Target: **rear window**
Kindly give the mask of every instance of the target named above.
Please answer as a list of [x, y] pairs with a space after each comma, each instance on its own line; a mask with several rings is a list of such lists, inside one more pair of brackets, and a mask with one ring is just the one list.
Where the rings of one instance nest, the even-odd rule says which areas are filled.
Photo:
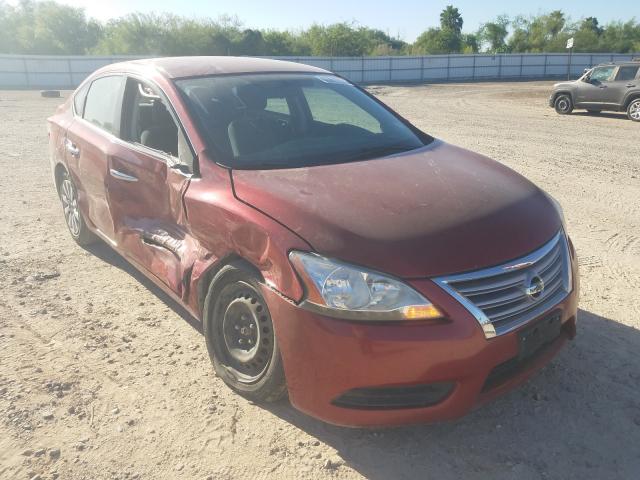
[[124, 80], [124, 76], [108, 76], [99, 78], [92, 82], [86, 100], [83, 114], [83, 118], [93, 124], [115, 135], [119, 135], [119, 121]]
[[621, 66], [618, 71], [616, 78], [617, 81], [622, 81], [631, 80], [635, 79], [639, 66]]
[[264, 73], [260, 74], [227, 75], [175, 80], [183, 95], [186, 104], [212, 148], [218, 162], [237, 169], [292, 168], [355, 161], [385, 156], [419, 148], [433, 139], [408, 125], [398, 117], [361, 90], [341, 78], [330, 75]]
[[279, 113], [283, 115], [290, 115], [290, 111], [287, 102], [285, 98], [271, 97], [267, 99], [267, 103], [265, 109], [267, 111], [275, 113]]
[[333, 125], [337, 125], [345, 122], [349, 124], [366, 130], [372, 133], [381, 133], [380, 122], [365, 110], [361, 108], [354, 108], [353, 102], [343, 95], [334, 90], [320, 87], [306, 87], [301, 90], [305, 97], [314, 120]]

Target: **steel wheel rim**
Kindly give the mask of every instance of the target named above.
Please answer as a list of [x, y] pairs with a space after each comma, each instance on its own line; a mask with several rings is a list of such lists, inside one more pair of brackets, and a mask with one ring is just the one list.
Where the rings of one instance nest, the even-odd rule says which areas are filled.
[[640, 101], [636, 101], [631, 104], [631, 105], [629, 109], [629, 115], [635, 120], [640, 120]]
[[273, 330], [271, 320], [266, 306], [261, 298], [251, 286], [243, 282], [238, 283], [227, 287], [230, 291], [224, 296], [228, 301], [224, 309], [221, 330], [221, 345], [225, 350], [226, 357], [225, 362], [239, 381], [243, 383], [253, 383], [261, 378], [270, 365], [274, 347]]
[[78, 236], [80, 232], [80, 214], [77, 201], [76, 189], [70, 179], [67, 178], [62, 181], [60, 192], [60, 196], [62, 203], [65, 220], [70, 231], [73, 236]]

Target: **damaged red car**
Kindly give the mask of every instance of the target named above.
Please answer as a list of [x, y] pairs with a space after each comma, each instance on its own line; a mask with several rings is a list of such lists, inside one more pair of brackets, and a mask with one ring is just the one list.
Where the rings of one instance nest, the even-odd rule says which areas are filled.
[[576, 259], [559, 204], [526, 179], [495, 161], [429, 136], [362, 89], [321, 68], [274, 60], [225, 57], [141, 59], [112, 65], [91, 74], [49, 120], [52, 172], [70, 234], [82, 246], [98, 240], [106, 242], [202, 322], [206, 342], [216, 373], [234, 390], [256, 401], [275, 401], [287, 395], [294, 407], [330, 423], [354, 426], [391, 425], [454, 419], [520, 383], [548, 362], [575, 333], [578, 283]]

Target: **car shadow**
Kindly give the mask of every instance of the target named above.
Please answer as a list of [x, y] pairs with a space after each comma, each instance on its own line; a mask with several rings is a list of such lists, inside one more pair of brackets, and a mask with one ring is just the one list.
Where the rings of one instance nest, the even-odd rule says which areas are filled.
[[579, 116], [583, 116], [596, 117], [616, 119], [623, 120], [629, 120], [625, 112], [606, 112], [592, 113], [585, 111], [573, 111], [571, 115]]
[[129, 262], [113, 249], [103, 242], [98, 242], [91, 245], [83, 247], [87, 251], [101, 260], [127, 273], [157, 297], [173, 311], [189, 324], [193, 328], [203, 335], [202, 325], [200, 321], [192, 316], [187, 310], [174, 300]]

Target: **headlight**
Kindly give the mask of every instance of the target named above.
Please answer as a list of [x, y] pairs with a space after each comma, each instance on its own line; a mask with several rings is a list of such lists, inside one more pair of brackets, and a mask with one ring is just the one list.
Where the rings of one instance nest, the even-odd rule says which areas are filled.
[[293, 251], [289, 257], [296, 270], [302, 278], [307, 288], [307, 297], [302, 306], [329, 316], [348, 319], [373, 320], [385, 321], [394, 320], [409, 320], [432, 319], [443, 317], [442, 313], [426, 298], [406, 284], [382, 274], [326, 258], [315, 254]]

